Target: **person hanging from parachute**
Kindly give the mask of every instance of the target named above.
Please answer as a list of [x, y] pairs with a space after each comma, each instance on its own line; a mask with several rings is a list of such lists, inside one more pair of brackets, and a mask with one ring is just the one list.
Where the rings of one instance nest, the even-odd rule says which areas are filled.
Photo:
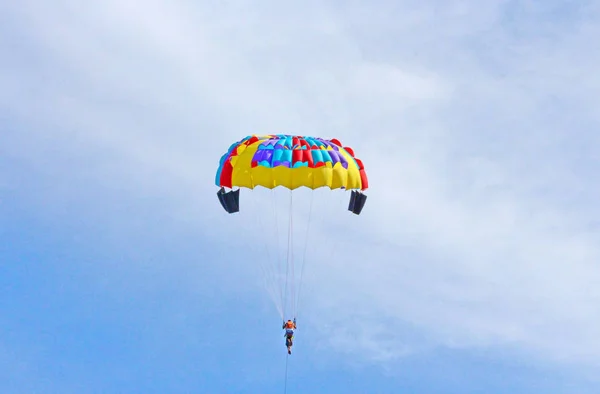
[[286, 345], [288, 352], [288, 354], [291, 354], [291, 349], [293, 345], [294, 331], [297, 327], [296, 323], [296, 319], [294, 317], [293, 321], [291, 320], [286, 321], [288, 322], [283, 321], [282, 329], [286, 329], [284, 336], [286, 339]]
[[[367, 175], [362, 161], [356, 157], [353, 149], [343, 144], [336, 138], [326, 139], [321, 137], [280, 134], [257, 135], [251, 134], [233, 143], [220, 158], [215, 176], [215, 184], [219, 189], [216, 194], [223, 209], [229, 214], [240, 213], [240, 190], [244, 188], [252, 190], [258, 188], [274, 189], [280, 187], [290, 190], [290, 229], [288, 233], [288, 257], [285, 268], [291, 270], [294, 282], [293, 248], [294, 242], [292, 219], [292, 191], [304, 186], [313, 190], [325, 187], [332, 191], [336, 190], [350, 193], [348, 211], [360, 216], [368, 197], [364, 192], [369, 186]], [[292, 294], [288, 294], [288, 277], [286, 273], [284, 283], [279, 283], [281, 295], [279, 299], [273, 296], [273, 301], [283, 319], [286, 299], [291, 299], [291, 315], [296, 316], [296, 307], [299, 297], [295, 292], [295, 286], [290, 286]], [[297, 321], [284, 321], [282, 327], [285, 331], [286, 345], [290, 355]], [[300, 286], [302, 278], [300, 274]]]

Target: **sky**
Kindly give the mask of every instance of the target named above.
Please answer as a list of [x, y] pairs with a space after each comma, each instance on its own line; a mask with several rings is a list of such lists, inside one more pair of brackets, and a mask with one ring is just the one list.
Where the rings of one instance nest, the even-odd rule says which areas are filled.
[[[0, 1], [0, 393], [327, 393], [337, 390], [353, 393], [600, 393], [600, 278], [599, 146], [600, 58], [600, 3], [591, 1], [435, 0], [411, 1], [255, 1], [113, 0], [82, 2]], [[214, 179], [219, 159], [232, 143], [251, 134], [283, 133], [337, 138], [363, 161], [369, 178], [368, 200], [361, 216], [347, 212], [347, 194], [322, 190], [294, 192], [294, 257], [304, 264], [297, 314], [298, 326], [292, 356], [286, 354], [280, 315], [271, 299], [263, 268], [285, 255], [287, 191], [241, 190], [241, 213], [229, 216], [218, 204]]]

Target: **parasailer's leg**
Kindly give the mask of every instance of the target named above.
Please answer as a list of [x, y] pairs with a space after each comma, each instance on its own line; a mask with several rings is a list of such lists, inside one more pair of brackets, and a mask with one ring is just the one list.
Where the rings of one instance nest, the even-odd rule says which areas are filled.
[[293, 345], [293, 331], [291, 330], [287, 330], [286, 333], [286, 346], [288, 350], [288, 354], [291, 354], [291, 348]]

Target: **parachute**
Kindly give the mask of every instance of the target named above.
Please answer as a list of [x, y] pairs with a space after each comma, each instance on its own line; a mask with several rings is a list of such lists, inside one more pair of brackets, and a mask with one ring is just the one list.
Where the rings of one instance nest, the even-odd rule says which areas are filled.
[[[232, 144], [222, 156], [216, 174], [215, 183], [219, 188], [217, 196], [222, 207], [229, 214], [244, 212], [240, 205], [240, 189], [245, 188], [253, 190], [258, 187], [269, 189], [283, 188], [289, 190], [290, 203], [287, 254], [285, 261], [281, 261], [277, 250], [273, 267], [263, 266], [266, 276], [275, 282], [272, 297], [283, 320], [284, 318], [287, 298], [292, 299], [291, 312], [295, 316], [304, 265], [303, 260], [298, 291], [296, 295], [294, 257], [292, 248], [294, 243], [292, 208], [293, 191], [300, 188], [315, 190], [325, 188], [350, 192], [348, 210], [356, 215], [360, 215], [368, 197], [363, 193], [368, 187], [368, 179], [362, 161], [356, 157], [352, 148], [344, 146], [339, 140], [315, 137], [280, 134], [271, 135], [250, 135]], [[273, 240], [266, 239], [267, 247], [272, 246]], [[265, 259], [259, 259], [264, 266]], [[308, 218], [308, 226], [310, 222], [310, 212]]]

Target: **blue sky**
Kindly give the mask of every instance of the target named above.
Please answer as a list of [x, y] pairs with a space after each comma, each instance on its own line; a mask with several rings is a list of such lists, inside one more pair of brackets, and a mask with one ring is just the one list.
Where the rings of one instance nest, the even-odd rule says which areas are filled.
[[341, 139], [364, 161], [370, 180], [369, 201], [359, 218], [346, 212], [346, 195], [316, 191], [308, 240], [304, 235], [309, 194], [299, 191], [295, 206], [296, 256], [308, 245], [294, 354], [288, 360], [288, 392], [415, 393], [597, 393], [600, 389], [599, 237], [598, 118], [600, 7], [594, 2], [439, 1], [301, 2], [248, 1], [226, 2], [157, 1], [43, 2], [26, 0], [0, 3], [0, 392], [5, 393], [282, 393], [286, 358], [279, 316], [261, 279], [264, 245], [276, 251], [275, 234], [284, 240], [284, 216], [270, 217], [272, 201], [283, 213], [286, 195], [243, 191], [241, 215], [228, 216], [217, 203], [214, 176], [219, 158], [231, 143], [251, 133], [307, 134]]

